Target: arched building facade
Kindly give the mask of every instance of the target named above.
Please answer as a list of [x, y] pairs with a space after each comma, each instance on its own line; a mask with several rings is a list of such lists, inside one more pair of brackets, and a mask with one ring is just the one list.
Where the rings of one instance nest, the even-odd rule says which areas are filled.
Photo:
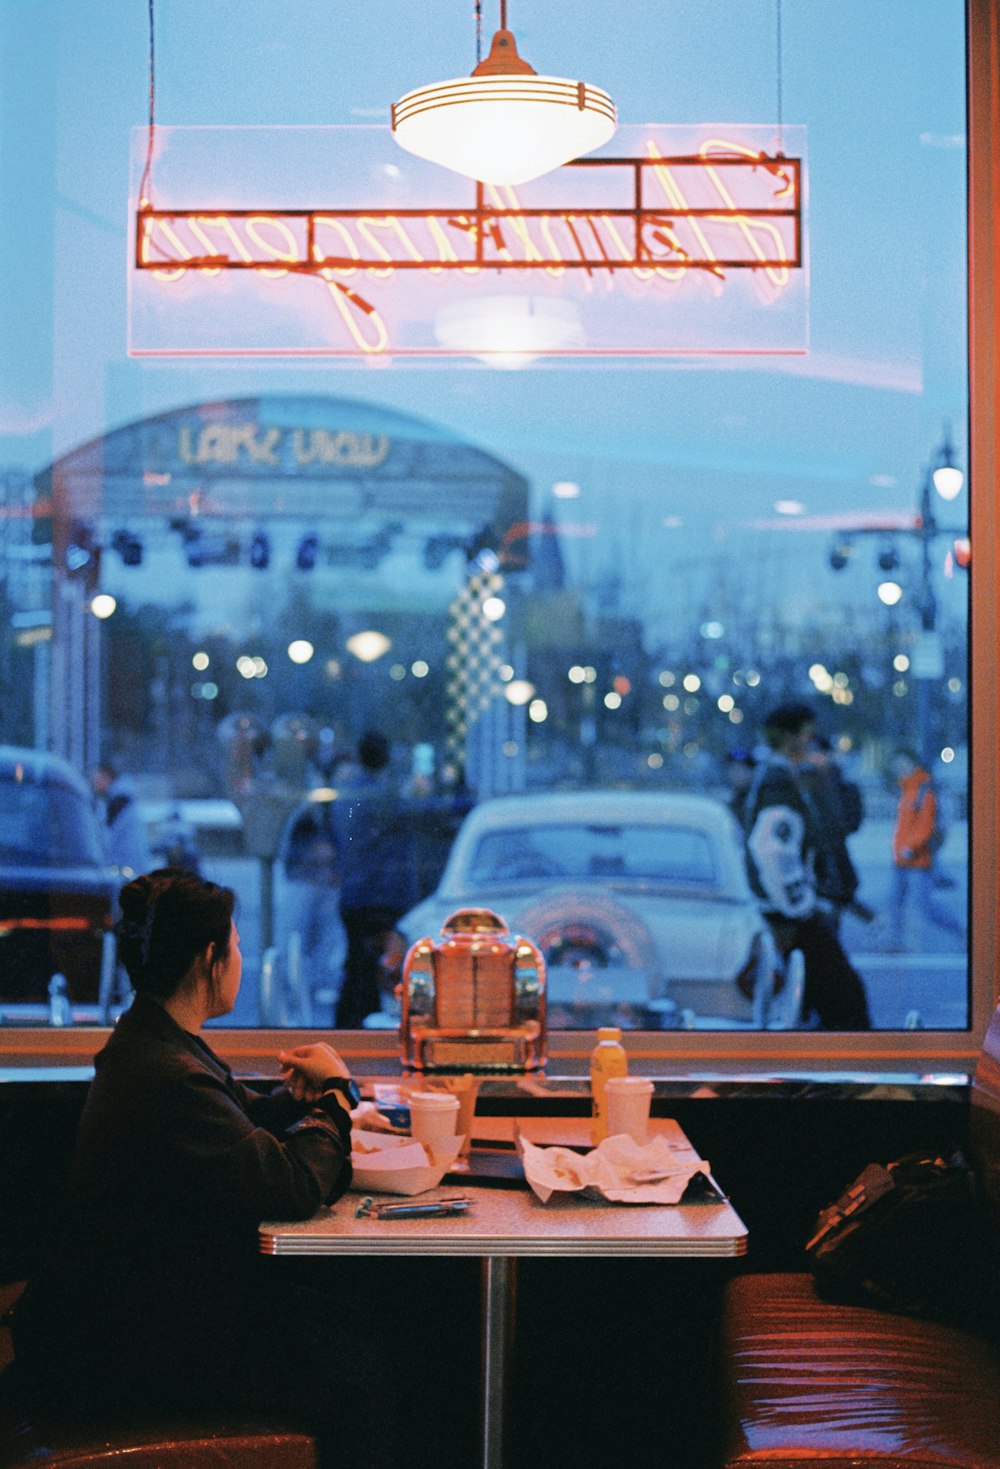
[[[175, 593], [181, 577], [237, 587], [240, 573], [268, 572], [273, 576], [314, 574], [315, 595], [326, 605], [363, 623], [382, 612], [412, 609], [414, 601], [444, 617], [468, 562], [495, 574], [527, 563], [528, 481], [513, 468], [436, 424], [370, 403], [337, 397], [274, 395], [195, 404], [126, 424], [63, 455], [35, 479], [36, 494], [50, 507], [53, 551], [53, 636], [48, 718], [51, 748], [84, 770], [101, 756], [101, 621], [89, 613], [94, 595], [108, 580], [110, 565], [135, 566], [158, 555], [164, 599]], [[392, 565], [408, 567], [404, 594]]]

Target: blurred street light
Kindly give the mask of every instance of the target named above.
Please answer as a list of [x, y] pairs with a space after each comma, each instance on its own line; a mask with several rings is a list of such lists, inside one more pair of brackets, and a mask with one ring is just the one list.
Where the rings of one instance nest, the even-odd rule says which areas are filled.
[[535, 686], [527, 680], [521, 679], [516, 679], [505, 685], [504, 694], [509, 703], [516, 706], [526, 705], [535, 696]]
[[374, 662], [385, 654], [392, 646], [391, 641], [386, 635], [376, 630], [364, 630], [355, 634], [346, 640], [346, 648], [360, 661], [364, 663]]
[[112, 595], [105, 593], [100, 593], [91, 598], [90, 609], [94, 616], [101, 620], [105, 620], [111, 617], [117, 608], [117, 601]]
[[[941, 440], [924, 471], [912, 524], [897, 527], [887, 534], [885, 525], [866, 525], [863, 521], [838, 537], [829, 554], [829, 564], [836, 572], [847, 566], [853, 555], [852, 537], [877, 534], [883, 542], [876, 560], [881, 573], [894, 573], [901, 562], [895, 540], [900, 534], [914, 537], [920, 546], [914, 604], [919, 620], [919, 630], [908, 671], [915, 682], [917, 698], [916, 738], [922, 759], [931, 759], [931, 688], [943, 679], [944, 653], [937, 627], [938, 605], [933, 583], [932, 545], [941, 536], [951, 539], [953, 564], [967, 567], [971, 558], [967, 528], [940, 526], [935, 509], [935, 496], [950, 503], [962, 490], [966, 478], [956, 462], [956, 453], [947, 424]], [[894, 577], [879, 582], [876, 595], [887, 606], [894, 607], [903, 599], [903, 583]]]

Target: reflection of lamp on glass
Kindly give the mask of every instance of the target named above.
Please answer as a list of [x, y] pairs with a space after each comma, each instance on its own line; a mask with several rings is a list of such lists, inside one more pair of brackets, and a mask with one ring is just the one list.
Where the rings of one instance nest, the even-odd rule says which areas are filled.
[[478, 298], [472, 301], [456, 303], [442, 309], [435, 318], [435, 334], [439, 343], [450, 350], [465, 353], [495, 367], [515, 369], [528, 365], [541, 355], [585, 346], [585, 336], [577, 307], [573, 302], [547, 298], [516, 295]]
[[353, 635], [346, 640], [346, 648], [363, 663], [372, 663], [384, 655], [392, 646], [391, 641], [387, 636], [377, 630], [364, 630]]
[[500, 29], [494, 34], [489, 56], [466, 78], [451, 79], [413, 90], [391, 105], [391, 125], [397, 142], [407, 151], [473, 179], [488, 183], [516, 185], [540, 176], [606, 143], [613, 136], [617, 122], [614, 102], [604, 90], [575, 80], [539, 75], [518, 54], [515, 39], [506, 24], [506, 0], [500, 0]]

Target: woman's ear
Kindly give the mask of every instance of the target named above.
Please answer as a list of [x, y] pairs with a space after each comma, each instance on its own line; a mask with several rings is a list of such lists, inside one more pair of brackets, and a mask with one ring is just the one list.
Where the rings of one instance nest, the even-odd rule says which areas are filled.
[[193, 970], [196, 975], [204, 978], [211, 979], [216, 958], [216, 946], [214, 942], [208, 944], [203, 950], [199, 951], [194, 961]]

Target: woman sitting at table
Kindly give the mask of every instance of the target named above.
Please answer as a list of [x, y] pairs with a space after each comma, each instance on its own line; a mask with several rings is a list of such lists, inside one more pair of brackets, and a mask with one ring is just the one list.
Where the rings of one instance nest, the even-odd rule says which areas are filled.
[[14, 1321], [17, 1384], [31, 1412], [101, 1421], [174, 1410], [287, 1409], [308, 1419], [336, 1462], [379, 1467], [397, 1462], [391, 1377], [361, 1313], [336, 1294], [337, 1276], [327, 1273], [322, 1293], [304, 1287], [290, 1262], [261, 1259], [256, 1229], [263, 1218], [302, 1219], [341, 1196], [350, 1183], [350, 1076], [342, 1058], [324, 1043], [279, 1053], [284, 1082], [261, 1095], [243, 1086], [200, 1036], [204, 1022], [233, 1010], [243, 968], [231, 890], [167, 868], [130, 882], [120, 894], [119, 952], [136, 994], [99, 1055], [78, 1134], [67, 1204], [50, 1257], [21, 1300]]

